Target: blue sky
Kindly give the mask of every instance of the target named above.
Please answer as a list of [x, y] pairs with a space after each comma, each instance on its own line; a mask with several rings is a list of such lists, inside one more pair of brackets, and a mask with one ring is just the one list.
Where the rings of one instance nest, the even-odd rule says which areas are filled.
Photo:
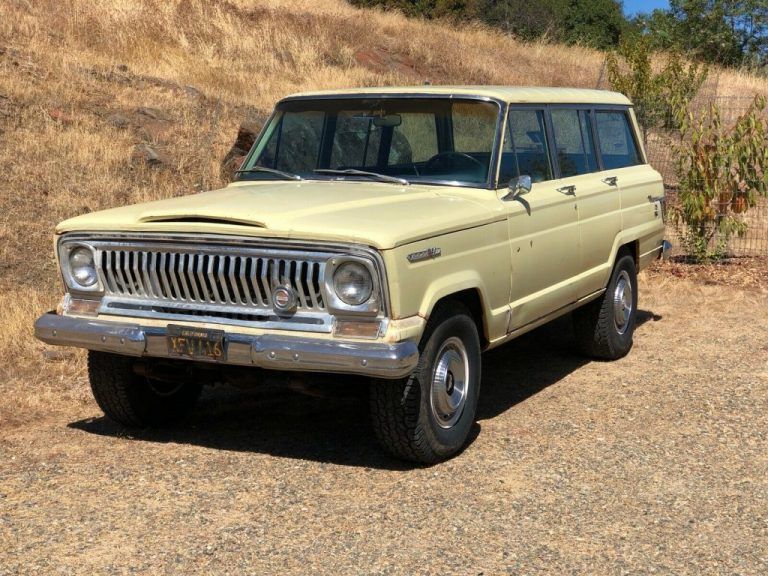
[[659, 8], [668, 8], [670, 3], [666, 0], [624, 0], [623, 3], [625, 14], [632, 16], [638, 12], [650, 12], [654, 9]]

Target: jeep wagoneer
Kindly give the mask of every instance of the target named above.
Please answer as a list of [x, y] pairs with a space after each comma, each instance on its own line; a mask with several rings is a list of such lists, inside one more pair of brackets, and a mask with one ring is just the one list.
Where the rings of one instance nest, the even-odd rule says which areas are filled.
[[56, 252], [66, 292], [57, 310], [43, 315], [36, 323], [36, 336], [47, 343], [88, 348], [90, 383], [96, 400], [107, 416], [127, 426], [158, 425], [191, 411], [203, 385], [245, 373], [256, 384], [263, 372], [353, 374], [369, 385], [372, 427], [384, 448], [401, 458], [430, 463], [452, 456], [464, 446], [475, 418], [481, 379], [481, 353], [571, 311], [579, 346], [592, 358], [616, 359], [630, 352], [637, 313], [637, 273], [663, 250], [662, 180], [647, 162], [630, 100], [617, 93], [579, 89], [423, 86], [410, 88], [361, 89], [294, 95], [279, 102], [233, 182], [223, 189], [87, 214], [56, 226]]

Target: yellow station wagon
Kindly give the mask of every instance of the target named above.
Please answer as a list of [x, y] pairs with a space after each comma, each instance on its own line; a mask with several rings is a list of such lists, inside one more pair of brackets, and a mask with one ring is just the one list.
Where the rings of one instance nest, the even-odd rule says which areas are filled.
[[294, 95], [280, 101], [231, 185], [219, 190], [88, 214], [62, 222], [56, 229], [56, 249], [66, 293], [57, 311], [44, 314], [36, 323], [36, 336], [47, 343], [88, 348], [90, 381], [95, 398], [107, 416], [128, 426], [147, 426], [178, 418], [192, 409], [204, 384], [223, 380], [246, 367], [256, 383], [261, 370], [357, 374], [370, 379], [372, 423], [377, 438], [389, 452], [409, 460], [430, 463], [450, 457], [463, 448], [475, 419], [481, 376], [481, 354], [571, 310], [579, 346], [591, 357], [616, 360], [631, 349], [637, 309], [637, 272], [663, 252], [663, 187], [660, 175], [647, 164], [630, 101], [618, 93], [577, 89], [424, 86], [409, 88], [362, 89]]

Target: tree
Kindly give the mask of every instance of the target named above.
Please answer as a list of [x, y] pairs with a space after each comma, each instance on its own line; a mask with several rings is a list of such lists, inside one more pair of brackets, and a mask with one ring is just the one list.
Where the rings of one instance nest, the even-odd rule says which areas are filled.
[[609, 53], [606, 59], [608, 78], [612, 88], [628, 96], [634, 102], [636, 115], [646, 137], [649, 129], [660, 127], [669, 130], [676, 130], [680, 128], [682, 118], [681, 113], [687, 110], [689, 105], [702, 86], [708, 72], [705, 66], [694, 63], [685, 63], [684, 59], [678, 55], [673, 54], [668, 57], [665, 66], [658, 72], [654, 72], [651, 60], [652, 56], [651, 43], [647, 36], [628, 36], [623, 38], [617, 51]]
[[671, 0], [669, 10], [655, 10], [650, 14], [637, 16], [636, 22], [651, 41], [654, 47], [663, 50], [677, 50], [708, 62], [731, 66], [742, 65], [765, 66], [768, 55], [768, 4], [763, 0]]
[[758, 95], [748, 110], [731, 127], [723, 126], [717, 106], [713, 103], [707, 112], [696, 118], [690, 111], [685, 115], [681, 127], [681, 139], [678, 148], [679, 205], [674, 208], [672, 214], [679, 231], [683, 247], [691, 258], [697, 261], [722, 258], [729, 238], [735, 234], [743, 234], [748, 228], [742, 214], [756, 205], [758, 197], [768, 197], [768, 120], [764, 115], [765, 99]]

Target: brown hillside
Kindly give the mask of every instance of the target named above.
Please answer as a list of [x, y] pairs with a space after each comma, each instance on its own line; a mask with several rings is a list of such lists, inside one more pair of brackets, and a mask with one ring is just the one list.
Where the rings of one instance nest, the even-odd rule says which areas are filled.
[[[7, 398], [22, 387], [37, 386], [38, 395], [18, 394], [18, 406], [0, 405], [0, 422], [49, 405], [64, 392], [81, 399], [85, 388], [82, 354], [65, 352], [43, 361], [43, 346], [31, 338], [31, 325], [36, 313], [55, 306], [60, 294], [51, 248], [51, 231], [56, 221], [87, 211], [221, 186], [220, 164], [243, 121], [259, 122], [280, 96], [306, 89], [420, 83], [427, 79], [434, 83], [518, 84], [595, 87], [601, 77], [602, 55], [591, 50], [541, 44], [524, 44], [482, 27], [453, 28], [444, 24], [409, 20], [399, 15], [354, 9], [341, 1], [266, 0], [262, 2], [194, 0], [104, 0], [97, 3], [84, 0], [5, 0], [0, 7], [0, 278], [0, 389]], [[722, 73], [717, 84], [721, 96], [767, 91], [765, 81], [734, 73]]]

